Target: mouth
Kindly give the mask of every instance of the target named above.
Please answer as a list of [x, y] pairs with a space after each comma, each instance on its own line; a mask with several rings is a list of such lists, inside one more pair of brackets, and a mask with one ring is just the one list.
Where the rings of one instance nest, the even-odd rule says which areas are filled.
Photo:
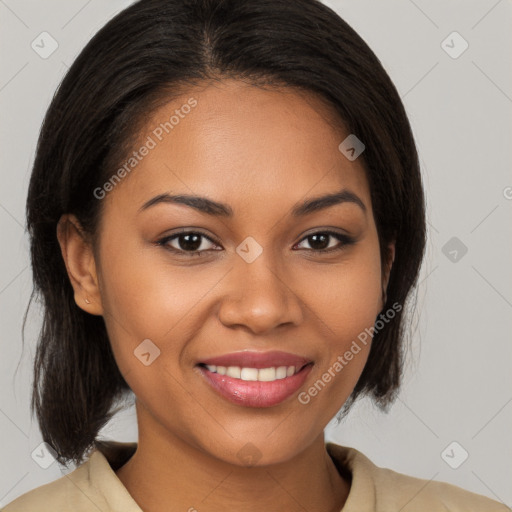
[[270, 407], [278, 405], [292, 395], [302, 386], [314, 363], [306, 358], [281, 352], [269, 352], [265, 353], [251, 352], [240, 352], [206, 360], [197, 364], [202, 376], [213, 390], [232, 403], [247, 407]]
[[293, 376], [301, 371], [306, 365], [306, 364], [300, 367], [292, 366], [283, 366], [275, 367], [259, 368], [232, 366], [222, 366], [199, 364], [204, 368], [205, 368], [210, 372], [244, 381], [257, 382], [272, 382]]

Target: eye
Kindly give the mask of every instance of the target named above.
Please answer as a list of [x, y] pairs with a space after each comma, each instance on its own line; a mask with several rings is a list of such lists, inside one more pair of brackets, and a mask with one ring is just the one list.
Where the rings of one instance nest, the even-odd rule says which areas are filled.
[[[344, 234], [328, 230], [324, 231], [319, 231], [306, 236], [298, 245], [306, 241], [313, 247], [307, 250], [317, 253], [328, 253], [341, 250], [346, 246], [354, 243], [354, 239]], [[335, 242], [337, 239], [338, 243], [333, 245], [328, 241]]]
[[193, 256], [201, 256], [203, 252], [204, 252], [212, 248], [208, 247], [209, 243], [215, 246], [215, 242], [211, 238], [200, 232], [192, 231], [184, 231], [179, 233], [165, 237], [157, 241], [158, 245], [163, 246], [167, 249], [180, 255]]
[[[156, 244], [180, 256], [201, 256], [209, 250], [222, 250], [217, 248], [211, 248], [211, 244], [215, 247], [219, 247], [216, 242], [206, 235], [197, 231], [184, 231], [165, 237], [157, 241]], [[300, 242], [293, 247], [297, 247], [307, 241], [313, 248], [305, 250], [315, 253], [329, 253], [341, 250], [345, 247], [354, 243], [354, 239], [344, 234], [328, 230], [313, 233], [307, 236]], [[335, 242], [333, 246], [331, 242]]]

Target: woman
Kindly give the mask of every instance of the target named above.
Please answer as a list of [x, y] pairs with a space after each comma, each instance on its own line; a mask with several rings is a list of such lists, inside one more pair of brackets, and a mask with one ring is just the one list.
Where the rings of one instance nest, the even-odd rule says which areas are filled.
[[[324, 441], [323, 429], [340, 408], [345, 415], [357, 398], [368, 395], [385, 411], [400, 386], [405, 309], [421, 265], [425, 242], [424, 200], [417, 153], [407, 117], [396, 90], [378, 60], [361, 38], [329, 8], [313, 0], [141, 0], [116, 16], [87, 45], [68, 72], [48, 110], [41, 133], [28, 194], [27, 213], [35, 288], [44, 301], [45, 318], [37, 351], [32, 405], [49, 452], [60, 462], [80, 465], [72, 473], [23, 495], [7, 506], [5, 511], [202, 511], [239, 510], [364, 511], [507, 510], [497, 502], [445, 483], [429, 482], [377, 467], [359, 451]], [[139, 443], [100, 441], [96, 435], [116, 411], [115, 405], [132, 392], [136, 397]]]

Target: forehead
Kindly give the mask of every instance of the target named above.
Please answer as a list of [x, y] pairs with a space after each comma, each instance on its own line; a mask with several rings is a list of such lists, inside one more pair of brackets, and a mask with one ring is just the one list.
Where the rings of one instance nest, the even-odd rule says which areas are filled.
[[358, 194], [371, 209], [367, 180], [361, 158], [351, 162], [339, 151], [338, 146], [349, 134], [325, 102], [311, 93], [289, 89], [264, 89], [233, 80], [192, 88], [185, 94], [158, 108], [149, 118], [133, 150], [137, 155], [122, 162], [129, 171], [107, 196], [106, 209], [120, 207], [126, 213], [137, 209], [146, 201], [161, 193], [204, 195], [231, 205], [235, 215], [260, 215], [273, 209], [281, 211], [288, 205], [307, 198], [347, 188]]

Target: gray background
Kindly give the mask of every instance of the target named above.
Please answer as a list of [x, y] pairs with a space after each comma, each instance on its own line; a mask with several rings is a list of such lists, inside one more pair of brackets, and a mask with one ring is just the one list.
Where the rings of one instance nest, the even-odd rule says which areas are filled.
[[[429, 242], [418, 290], [416, 325], [402, 392], [388, 415], [382, 414], [366, 400], [357, 405], [342, 425], [328, 424], [326, 439], [358, 448], [377, 464], [414, 476], [450, 482], [512, 506], [512, 401], [511, 370], [512, 246], [511, 227], [512, 193], [511, 156], [512, 66], [512, 4], [510, 0], [453, 1], [399, 0], [326, 1], [364, 38], [383, 63], [400, 92], [411, 121], [419, 149], [428, 204]], [[124, 0], [45, 0], [0, 0], [1, 45], [0, 92], [1, 125], [0, 150], [0, 341], [1, 345], [0, 456], [0, 507], [29, 490], [70, 472], [54, 463], [44, 470], [30, 456], [43, 440], [29, 413], [31, 367], [41, 312], [34, 306], [28, 318], [25, 351], [21, 343], [21, 323], [32, 285], [23, 207], [37, 138], [45, 110], [61, 78], [82, 47], [107, 20], [131, 2]], [[137, 432], [133, 406], [115, 417], [101, 435], [119, 440], [136, 440]], [[30, 47], [44, 30], [52, 35], [59, 48], [45, 60]], [[461, 41], [450, 37], [442, 47], [442, 42], [455, 30], [469, 43], [469, 48], [455, 59], [444, 50], [454, 52], [462, 48]], [[460, 463], [464, 449], [470, 455], [456, 470], [449, 466]]]

